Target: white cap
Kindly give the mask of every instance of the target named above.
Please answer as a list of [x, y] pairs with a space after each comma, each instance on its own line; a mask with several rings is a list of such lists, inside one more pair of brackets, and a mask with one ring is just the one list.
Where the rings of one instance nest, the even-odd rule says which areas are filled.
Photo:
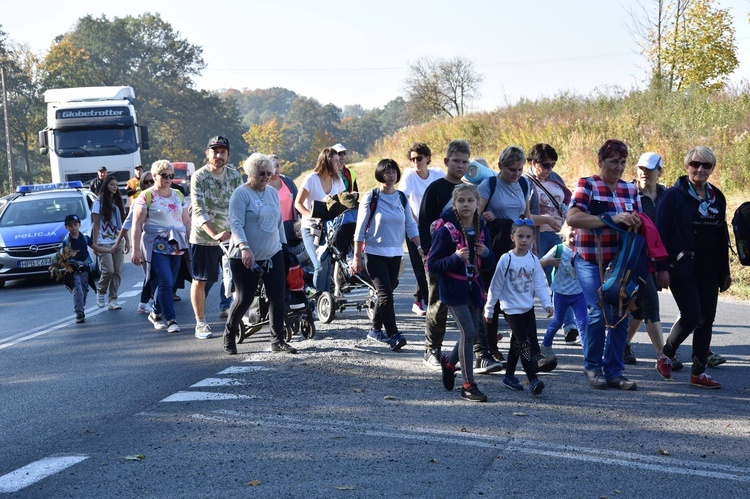
[[646, 152], [641, 155], [636, 166], [652, 170], [662, 167], [662, 159], [660, 155], [654, 152]]
[[334, 149], [337, 153], [345, 152], [346, 150], [346, 149], [341, 143], [337, 143], [330, 148]]

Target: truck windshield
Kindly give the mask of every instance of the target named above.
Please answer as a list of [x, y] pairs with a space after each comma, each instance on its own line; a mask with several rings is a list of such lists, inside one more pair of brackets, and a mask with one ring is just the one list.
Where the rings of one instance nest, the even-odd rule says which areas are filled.
[[55, 152], [60, 157], [108, 156], [115, 155], [131, 154], [137, 151], [137, 145], [134, 127], [114, 127], [98, 128], [66, 128], [54, 130]]

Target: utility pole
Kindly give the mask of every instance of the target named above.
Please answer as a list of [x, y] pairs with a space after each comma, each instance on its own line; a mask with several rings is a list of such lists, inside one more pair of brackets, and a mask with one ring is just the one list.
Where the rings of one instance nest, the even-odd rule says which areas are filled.
[[11, 194], [15, 189], [14, 170], [13, 166], [11, 145], [10, 138], [10, 132], [7, 99], [7, 94], [5, 80], [5, 66], [0, 63], [0, 78], [2, 81], [2, 101], [4, 113], [5, 134], [6, 142], [8, 167], [9, 171], [9, 186]]

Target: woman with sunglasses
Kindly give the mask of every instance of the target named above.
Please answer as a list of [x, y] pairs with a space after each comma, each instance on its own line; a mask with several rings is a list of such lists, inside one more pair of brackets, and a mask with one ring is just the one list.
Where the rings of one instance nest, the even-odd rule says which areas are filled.
[[264, 154], [254, 153], [245, 160], [242, 166], [249, 180], [233, 192], [229, 204], [229, 220], [232, 234], [229, 253], [230, 267], [237, 296], [230, 307], [224, 331], [224, 349], [229, 355], [237, 354], [236, 339], [242, 318], [250, 307], [256, 294], [259, 279], [262, 274], [266, 297], [269, 303], [269, 313], [271, 336], [271, 352], [296, 354], [297, 350], [285, 342], [284, 318], [285, 292], [285, 269], [282, 247], [287, 242], [283, 225], [280, 205], [277, 190], [268, 186], [268, 180], [274, 173], [273, 161]]
[[[424, 143], [413, 143], [407, 154], [407, 158], [413, 167], [406, 168], [399, 183], [399, 189], [407, 196], [410, 212], [415, 221], [419, 221], [419, 215], [422, 199], [427, 188], [434, 181], [443, 178], [444, 174], [442, 168], [428, 167], [431, 163], [431, 149]], [[417, 283], [417, 288], [414, 293], [414, 302], [412, 306], [412, 312], [420, 316], [426, 316], [428, 296], [428, 288], [424, 265], [423, 258], [417, 246], [408, 237], [406, 242], [411, 264]]]
[[[151, 281], [149, 277], [143, 285], [139, 304], [137, 308], [137, 312], [143, 314], [149, 314], [152, 310], [152, 296]], [[133, 219], [134, 209], [131, 209], [124, 221], [117, 241], [114, 246], [119, 246], [121, 240], [125, 240], [124, 249], [124, 254], [130, 253], [130, 239], [127, 234], [131, 230]], [[142, 191], [149, 189], [155, 184], [152, 173], [148, 171], [141, 174], [139, 181], [139, 188], [138, 193], [135, 197], [134, 201]]]
[[[561, 176], [554, 171], [558, 158], [557, 152], [550, 144], [538, 143], [533, 146], [527, 156], [527, 168], [523, 175], [530, 180], [532, 185], [530, 200], [530, 213], [537, 226], [535, 233], [535, 247], [536, 255], [541, 259], [554, 247], [563, 243], [558, 233], [564, 223], [572, 193], [565, 183]], [[565, 340], [567, 344], [575, 344], [579, 336], [573, 309], [570, 307], [557, 313], [564, 314], [563, 329], [565, 333]], [[552, 269], [559, 264], [560, 258], [547, 260], [552, 264], [545, 265], [544, 269], [548, 284], [552, 284]]]
[[174, 176], [173, 166], [166, 160], [160, 160], [152, 163], [151, 172], [156, 181], [155, 185], [140, 194], [134, 204], [131, 237], [132, 252], [131, 261], [137, 265], [143, 265], [147, 281], [153, 268], [153, 277], [156, 281], [155, 299], [153, 309], [148, 317], [157, 330], [165, 329], [170, 333], [180, 332], [180, 328], [176, 321], [174, 303], [173, 286], [179, 271], [183, 255], [188, 249], [187, 234], [189, 233], [191, 220], [184, 197], [170, 186]]
[[[669, 255], [669, 287], [680, 311], [680, 316], [673, 326], [664, 346], [663, 354], [673, 358], [679, 346], [693, 333], [691, 385], [706, 388], [720, 388], [721, 384], [705, 373], [711, 343], [713, 322], [715, 317], [719, 292], [727, 290], [731, 285], [729, 262], [729, 235], [726, 220], [726, 199], [720, 190], [707, 181], [715, 169], [716, 157], [709, 147], [698, 146], [691, 149], [685, 157], [684, 164], [687, 174], [678, 178], [675, 184], [664, 193], [657, 207], [657, 225], [660, 235]], [[662, 286], [668, 283], [656, 282]]]
[[637, 390], [637, 384], [623, 376], [624, 367], [623, 358], [628, 325], [627, 317], [612, 327], [607, 326], [607, 318], [617, 320], [618, 308], [605, 304], [606, 310], [602, 308], [599, 295], [602, 280], [600, 272], [614, 259], [619, 247], [619, 233], [604, 221], [606, 215], [623, 228], [640, 228], [641, 219], [637, 212], [642, 212], [637, 186], [621, 179], [627, 165], [628, 149], [625, 143], [616, 139], [609, 139], [597, 150], [599, 174], [579, 179], [567, 216], [567, 223], [576, 229], [574, 253], [574, 265], [589, 311], [589, 323], [583, 341], [584, 371], [592, 388], [601, 389], [613, 387], [625, 390]]

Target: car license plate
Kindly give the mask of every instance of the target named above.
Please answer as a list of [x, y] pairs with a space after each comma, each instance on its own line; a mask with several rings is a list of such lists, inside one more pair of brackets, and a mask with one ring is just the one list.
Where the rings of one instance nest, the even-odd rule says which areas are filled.
[[24, 268], [45, 267], [49, 267], [52, 263], [52, 258], [43, 258], [41, 259], [28, 260], [18, 261], [18, 268]]

